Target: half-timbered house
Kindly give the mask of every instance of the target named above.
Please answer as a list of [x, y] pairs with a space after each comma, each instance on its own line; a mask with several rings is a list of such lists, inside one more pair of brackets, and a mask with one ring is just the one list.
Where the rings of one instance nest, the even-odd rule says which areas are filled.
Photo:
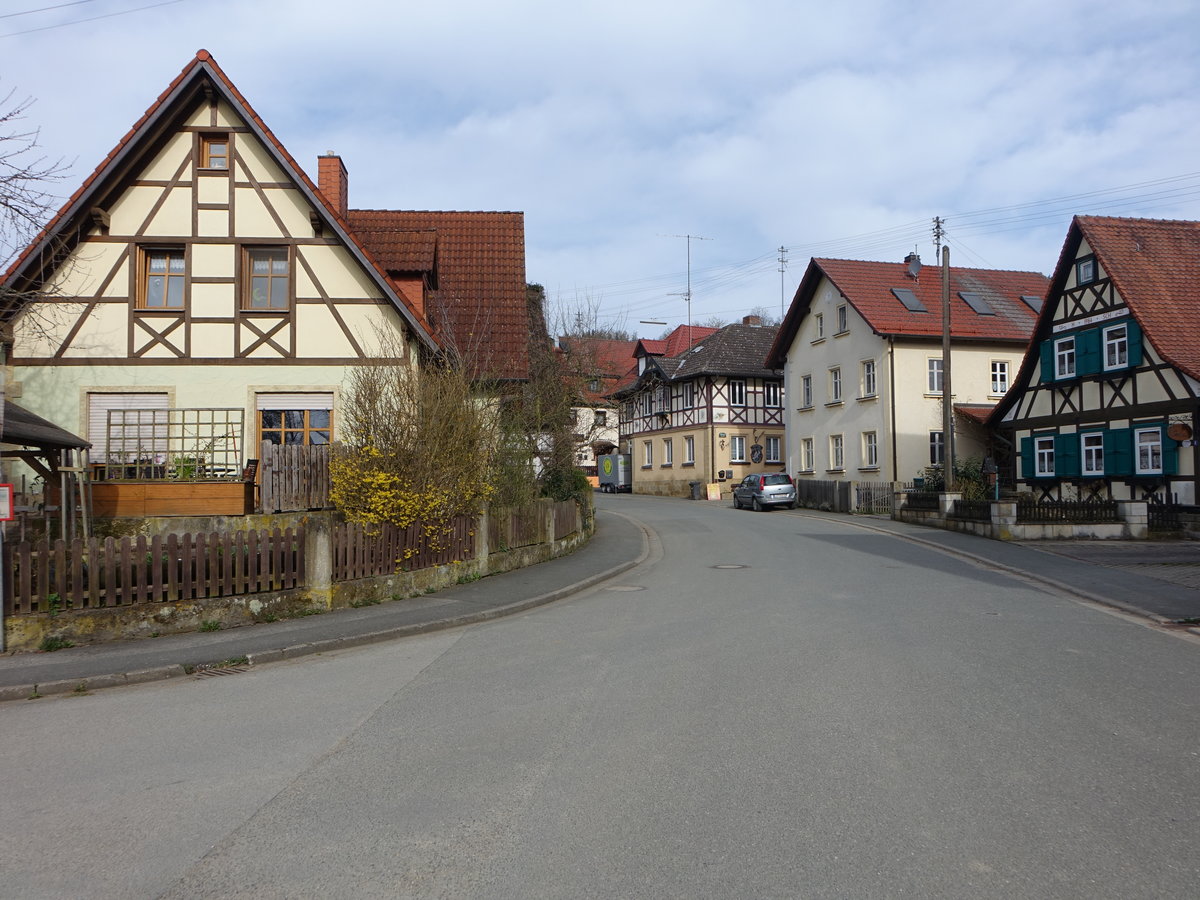
[[633, 492], [688, 497], [691, 482], [732, 484], [751, 473], [781, 471], [785, 461], [782, 376], [762, 364], [778, 328], [756, 324], [751, 320], [721, 328], [696, 339], [695, 344], [682, 343], [675, 356], [659, 355], [639, 345], [637, 378], [614, 394], [620, 405], [620, 433], [623, 446], [631, 453]]
[[1196, 278], [1200, 256], [1200, 222], [1077, 216], [1070, 226], [1032, 342], [1013, 388], [989, 419], [1004, 446], [1012, 451], [1006, 458], [1008, 472], [1020, 489], [1034, 492], [1041, 499], [1173, 499], [1186, 504], [1196, 503], [1198, 461], [1195, 434], [1200, 424], [1200, 286]]
[[334, 153], [320, 158], [314, 184], [207, 52], [200, 51], [81, 186], [4, 277], [8, 292], [28, 298], [13, 310], [9, 395], [32, 411], [89, 439], [98, 475], [172, 476], [206, 474], [240, 479], [242, 467], [264, 440], [280, 444], [325, 444], [335, 439], [346, 367], [391, 362], [419, 369], [422, 359], [449, 346], [478, 348], [479, 376], [490, 379], [527, 378], [529, 326], [525, 313], [523, 220], [520, 213], [415, 213], [348, 209], [346, 168]]
[[[897, 482], [912, 479], [927, 467], [943, 465], [946, 445], [943, 420], [942, 277], [939, 267], [922, 267], [914, 254], [902, 263], [812, 258], [766, 359], [766, 366], [783, 370], [787, 397], [788, 471], [800, 479]], [[984, 453], [986, 432], [980, 427], [981, 409], [990, 408], [1003, 396], [1027, 344], [1047, 282], [1040, 273], [950, 267], [951, 383], [954, 405], [955, 459]]]

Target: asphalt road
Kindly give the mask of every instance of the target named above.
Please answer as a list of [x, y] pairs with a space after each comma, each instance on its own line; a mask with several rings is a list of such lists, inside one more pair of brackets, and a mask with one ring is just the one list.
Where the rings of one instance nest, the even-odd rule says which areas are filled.
[[647, 523], [659, 537], [646, 563], [571, 599], [495, 622], [200, 680], [178, 680], [0, 707], [0, 897], [1088, 897], [1195, 897], [1200, 876], [1195, 850], [1200, 834], [1200, 644], [1195, 640], [855, 524], [785, 512], [758, 514], [707, 504], [617, 495], [599, 501]]

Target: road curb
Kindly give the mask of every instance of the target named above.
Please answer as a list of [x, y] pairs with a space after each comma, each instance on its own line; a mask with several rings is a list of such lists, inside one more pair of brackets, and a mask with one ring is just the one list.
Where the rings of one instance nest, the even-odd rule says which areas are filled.
[[[324, 640], [314, 641], [248, 654], [246, 658], [251, 667], [305, 656], [331, 652], [480, 623], [516, 614], [572, 596], [636, 567], [646, 560], [650, 553], [649, 529], [639, 521], [617, 513], [638, 528], [642, 538], [642, 551], [637, 557], [596, 574], [548, 592], [508, 604], [448, 618]], [[0, 687], [0, 702], [35, 699], [46, 696], [90, 692], [96, 689], [149, 682], [185, 676], [190, 673], [181, 663], [126, 672]], [[206, 665], [217, 666], [224, 661], [223, 657]]]

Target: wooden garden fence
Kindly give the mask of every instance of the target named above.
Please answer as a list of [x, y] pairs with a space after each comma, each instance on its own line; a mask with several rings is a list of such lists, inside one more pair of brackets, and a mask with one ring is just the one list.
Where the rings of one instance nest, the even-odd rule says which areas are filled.
[[430, 537], [426, 535], [420, 522], [403, 528], [392, 525], [384, 525], [372, 530], [348, 523], [335, 526], [332, 532], [332, 550], [333, 554], [332, 577], [334, 581], [345, 581], [368, 577], [392, 575], [401, 570], [416, 570], [471, 559], [475, 556], [476, 519], [460, 515], [451, 520], [449, 534], [436, 529]]
[[260, 446], [259, 481], [260, 494], [259, 511], [266, 513], [300, 511], [330, 508], [330, 475], [331, 445], [276, 445], [264, 440]]
[[13, 615], [211, 598], [290, 589], [305, 585], [304, 527], [253, 531], [222, 534], [189, 534], [146, 537], [9, 543], [4, 544], [5, 614]]

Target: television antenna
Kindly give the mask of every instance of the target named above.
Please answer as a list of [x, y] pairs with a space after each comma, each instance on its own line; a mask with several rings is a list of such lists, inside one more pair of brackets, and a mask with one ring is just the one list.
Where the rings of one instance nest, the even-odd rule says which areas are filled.
[[660, 236], [687, 239], [687, 286], [685, 292], [672, 292], [669, 296], [680, 296], [684, 297], [687, 307], [688, 345], [691, 346], [692, 329], [691, 312], [692, 291], [691, 286], [691, 262], [690, 245], [692, 240], [714, 240], [711, 238], [689, 234], [660, 235]]

